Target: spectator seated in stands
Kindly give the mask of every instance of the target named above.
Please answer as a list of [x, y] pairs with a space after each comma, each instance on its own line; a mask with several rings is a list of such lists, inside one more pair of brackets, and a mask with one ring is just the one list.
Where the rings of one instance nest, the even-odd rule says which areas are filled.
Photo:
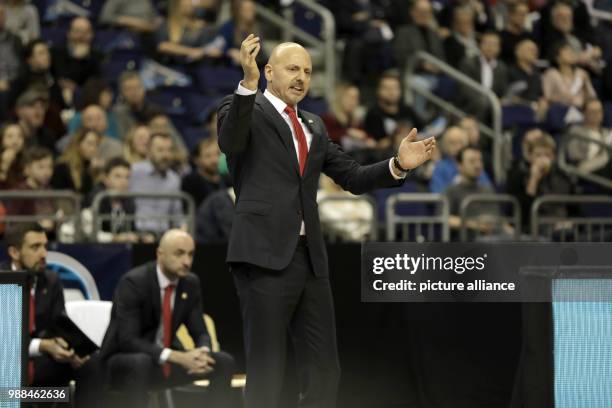
[[[480, 56], [473, 57], [464, 59], [460, 65], [460, 70], [479, 84], [495, 93], [498, 97], [502, 97], [506, 91], [508, 83], [508, 74], [506, 65], [498, 59], [500, 51], [500, 42], [499, 35], [494, 32], [485, 32], [479, 40]], [[471, 88], [464, 86], [459, 87], [461, 104], [465, 111], [475, 116], [481, 121], [488, 121], [491, 113], [491, 107], [488, 98], [481, 94], [477, 93]]]
[[147, 159], [149, 144], [151, 133], [150, 128], [145, 125], [137, 125], [128, 132], [126, 140], [123, 147], [123, 157], [131, 164], [143, 161]]
[[[556, 145], [553, 137], [545, 133], [533, 132], [524, 146], [525, 152], [525, 160], [517, 165], [512, 167], [508, 173], [506, 187], [507, 193], [515, 196], [519, 200], [524, 228], [530, 228], [531, 207], [536, 198], [551, 194], [559, 194], [566, 195], [575, 194], [576, 190], [570, 179], [559, 169], [556, 163]], [[543, 207], [540, 213], [549, 216], [556, 216], [561, 219], [568, 216], [568, 208], [559, 205]], [[559, 221], [558, 228], [563, 228], [563, 223]]]
[[19, 124], [7, 124], [0, 131], [0, 186], [4, 189], [10, 189], [22, 181], [23, 175], [23, 154], [25, 142], [25, 137], [23, 129]]
[[[0, 55], [2, 55], [2, 64], [0, 64], [0, 92], [6, 92], [9, 88], [10, 82], [14, 80], [18, 75], [21, 63], [22, 47], [20, 39], [7, 28], [6, 17], [6, 7], [4, 4], [0, 4]], [[0, 113], [0, 121], [5, 115], [4, 113]], [[4, 109], [4, 107], [0, 107], [0, 109]]]
[[105, 80], [98, 78], [93, 78], [86, 81], [80, 92], [80, 97], [77, 102], [77, 108], [78, 110], [70, 120], [68, 124], [68, 133], [72, 135], [82, 124], [82, 110], [91, 105], [99, 105], [105, 112], [108, 125], [105, 134], [110, 137], [121, 141], [124, 140], [120, 136], [116, 117], [112, 110], [113, 96], [113, 90]]
[[544, 96], [550, 103], [554, 103], [582, 109], [586, 99], [596, 97], [595, 91], [591, 83], [588, 73], [584, 70], [576, 66], [577, 60], [576, 54], [570, 45], [566, 42], [561, 42], [554, 45], [552, 54], [554, 67], [548, 69], [544, 74], [542, 80], [542, 84]]
[[44, 229], [38, 223], [17, 223], [6, 232], [5, 241], [10, 262], [2, 266], [1, 270], [10, 270], [21, 273], [30, 273], [33, 279], [29, 293], [30, 299], [29, 303], [33, 309], [27, 322], [29, 329], [28, 361], [26, 383], [30, 387], [68, 387], [71, 380], [75, 380], [74, 404], [76, 408], [87, 407], [96, 408], [102, 406], [100, 396], [103, 385], [103, 371], [98, 352], [88, 355], [78, 355], [62, 337], [43, 337], [44, 333], [52, 329], [57, 318], [66, 314], [64, 301], [63, 286], [58, 274], [47, 267], [46, 261], [48, 240]]
[[[213, 407], [231, 407], [231, 380], [234, 373], [234, 358], [223, 351], [212, 351], [212, 343], [203, 318], [202, 297], [202, 288], [199, 277], [191, 271], [195, 248], [194, 241], [188, 233], [178, 230], [170, 230], [163, 235], [156, 252], [156, 260], [133, 269], [122, 276], [115, 290], [110, 323], [101, 348], [101, 356], [107, 364], [111, 389], [120, 389], [127, 394], [123, 401], [131, 408], [148, 408], [148, 391], [191, 383], [197, 379], [207, 378], [211, 381], [207, 391], [206, 405]], [[195, 345], [195, 349], [185, 350], [175, 332], [181, 324], [185, 326]]]
[[166, 133], [172, 138], [173, 144], [173, 151], [172, 168], [182, 174], [187, 170], [189, 154], [187, 148], [181, 135], [177, 129], [176, 129], [168, 115], [162, 113], [158, 113], [151, 118], [147, 123], [148, 127], [150, 128], [152, 133]]
[[468, 137], [468, 145], [477, 147], [480, 149], [484, 165], [485, 173], [492, 174], [493, 169], [492, 166], [492, 159], [491, 154], [492, 146], [491, 139], [481, 137], [481, 135], [478, 121], [472, 116], [466, 116], [457, 121], [457, 126], [465, 131]]
[[[344, 190], [339, 186], [329, 177], [322, 175], [319, 183], [320, 187], [317, 193], [317, 202], [319, 205], [319, 214], [321, 221], [321, 227], [324, 234], [329, 238], [333, 240], [348, 241], [363, 241], [372, 235], [372, 224], [375, 216], [374, 207], [370, 202], [364, 199], [351, 200], [358, 197]], [[348, 200], [337, 201], [333, 201], [334, 198], [340, 199], [345, 198]], [[326, 199], [332, 199], [331, 201], [325, 202]]]
[[520, 0], [515, 2], [508, 2], [508, 13], [504, 30], [500, 34], [501, 45], [502, 47], [500, 58], [503, 61], [509, 66], [513, 65], [517, 62], [515, 52], [518, 44], [526, 40], [533, 40], [533, 36], [526, 28], [527, 17], [529, 13], [529, 5], [524, 0]]
[[412, 126], [420, 129], [423, 125], [421, 118], [408, 106], [402, 102], [401, 85], [399, 75], [395, 72], [389, 71], [382, 74], [379, 78], [376, 95], [377, 97], [376, 104], [369, 109], [366, 115], [364, 123], [364, 129], [367, 134], [372, 136], [376, 140], [378, 149], [388, 149], [392, 142], [391, 137], [399, 121], [410, 123]]
[[25, 64], [24, 68], [17, 77], [10, 85], [9, 98], [9, 108], [14, 107], [17, 97], [27, 90], [33, 88], [42, 91], [48, 91], [50, 107], [53, 108], [55, 114], [59, 116], [59, 112], [67, 107], [72, 100], [71, 94], [66, 102], [59, 84], [58, 79], [52, 71], [52, 60], [48, 44], [42, 39], [36, 39], [27, 44], [24, 50]]
[[336, 86], [333, 100], [330, 111], [326, 113], [321, 117], [325, 125], [330, 140], [343, 147], [344, 150], [349, 152], [356, 149], [371, 148], [375, 147], [376, 143], [363, 129], [360, 121], [358, 111], [360, 108], [360, 92], [358, 87], [354, 85], [346, 83], [341, 83]]
[[158, 29], [162, 22], [152, 1], [150, 0], [106, 0], [99, 16], [99, 22], [104, 25], [108, 25], [116, 27], [124, 28], [137, 33], [150, 34], [154, 32]]
[[197, 62], [206, 57], [215, 58], [222, 56], [222, 51], [217, 45], [212, 43], [216, 34], [215, 30], [196, 17], [195, 10], [195, 6], [193, 0], [171, 0], [169, 3], [168, 16], [165, 22], [157, 31], [157, 51], [162, 57], [162, 61], [168, 64]]
[[[102, 219], [97, 235], [95, 238], [97, 242], [153, 242], [155, 236], [149, 235], [141, 235], [136, 232], [133, 218], [135, 213], [135, 203], [133, 199], [129, 197], [108, 198], [108, 197], [100, 201], [98, 209], [98, 213]], [[89, 204], [92, 204], [97, 194], [106, 191], [110, 192], [123, 193], [128, 192], [131, 172], [131, 166], [126, 160], [120, 157], [115, 157], [107, 162], [104, 169], [104, 174], [100, 183], [97, 184], [90, 195]], [[88, 213], [87, 217], [91, 217]]]
[[234, 189], [230, 187], [219, 190], [212, 193], [205, 199], [197, 210], [196, 219], [197, 242], [201, 244], [212, 243], [227, 243], [228, 241], [232, 226], [234, 214], [235, 194]]
[[[214, 46], [219, 48], [222, 54], [226, 57], [236, 66], [240, 66], [239, 53], [240, 47], [242, 42], [249, 34], [254, 33], [262, 38], [260, 28], [257, 23], [256, 18], [256, 5], [254, 0], [233, 0], [231, 3], [231, 19], [222, 24], [219, 28], [218, 35], [214, 42]], [[262, 49], [256, 57], [256, 62], [260, 68], [266, 64], [268, 57]]]
[[211, 193], [220, 189], [225, 188], [225, 182], [219, 173], [219, 163], [220, 151], [216, 137], [208, 137], [200, 141], [194, 151], [192, 159], [194, 165], [190, 173], [183, 177], [181, 184], [181, 190], [190, 195], [194, 200], [197, 209], [201, 204]]
[[95, 182], [96, 177], [104, 164], [103, 160], [99, 156], [99, 147], [101, 139], [100, 135], [94, 131], [81, 128], [73, 137], [64, 152], [57, 161], [51, 183], [54, 189], [63, 190], [70, 190], [81, 194], [85, 200], [92, 190]]
[[[417, 0], [412, 3], [410, 8], [409, 23], [397, 28], [394, 40], [394, 57], [400, 69], [402, 79], [406, 74], [406, 67], [410, 65], [417, 52], [424, 51], [444, 62], [446, 60], [443, 43], [435, 28], [436, 24], [432, 11], [432, 7], [429, 0]], [[423, 61], [416, 67], [415, 72], [411, 74], [410, 80], [415, 82], [431, 91], [437, 87], [438, 82], [437, 75], [439, 71], [437, 67]], [[426, 101], [421, 97], [415, 98], [414, 108], [421, 116], [426, 117]]]
[[452, 184], [447, 187], [444, 192], [449, 201], [450, 208], [449, 227], [457, 232], [465, 222], [469, 230], [477, 231], [479, 235], [510, 235], [514, 232], [511, 226], [500, 221], [501, 210], [497, 204], [475, 204], [470, 206], [464, 220], [460, 216], [461, 206], [464, 199], [474, 194], [491, 194], [496, 193], [489, 184], [482, 184], [483, 166], [482, 154], [478, 146], [468, 145], [460, 150], [457, 156], [458, 175]]
[[[148, 159], [144, 161], [136, 163], [132, 166], [132, 172], [130, 180], [130, 192], [158, 193], [180, 193], [180, 176], [171, 168], [173, 157], [173, 141], [167, 133], [152, 133], [150, 137]], [[154, 233], [159, 236], [172, 225], [177, 226], [185, 222], [177, 220], [183, 215], [181, 200], [177, 199], [156, 199], [136, 198], [136, 226], [138, 231]], [[168, 218], [159, 218], [164, 217], [175, 217], [170, 222]]]
[[146, 123], [159, 114], [163, 113], [163, 108], [146, 100], [146, 92], [141, 79], [138, 73], [134, 71], [125, 71], [120, 76], [118, 82], [118, 86], [120, 94], [120, 99], [114, 106], [113, 111], [116, 117], [121, 138], [125, 140], [129, 130], [138, 124]]
[[448, 27], [451, 19], [450, 17], [454, 15], [454, 11], [459, 8], [465, 8], [471, 11], [474, 17], [474, 23], [476, 31], [481, 32], [494, 29], [494, 23], [492, 13], [489, 7], [490, 2], [483, 0], [450, 0], [450, 1], [442, 3], [443, 8], [438, 14], [440, 24], [444, 27]]
[[[602, 49], [594, 44], [586, 43], [574, 34], [573, 9], [569, 4], [559, 1], [553, 5], [550, 14], [551, 29], [543, 37], [542, 47], [546, 47], [559, 41], [564, 41], [571, 47], [576, 54], [576, 63], [581, 66], [595, 73], [600, 73], [603, 66], [602, 61]], [[555, 55], [551, 54], [549, 58], [551, 62], [555, 62]], [[587, 24], [591, 24], [587, 20]]]
[[[569, 161], [574, 163], [580, 171], [587, 173], [593, 173], [612, 180], [612, 170], [610, 161], [610, 157], [612, 146], [612, 130], [603, 127], [603, 122], [604, 112], [602, 103], [597, 99], [590, 99], [585, 102], [584, 117], [583, 123], [570, 128], [567, 135], [569, 138], [566, 147], [566, 153]], [[588, 141], [593, 139], [593, 143]]]
[[38, 11], [35, 6], [24, 0], [8, 0], [4, 2], [6, 9], [6, 27], [9, 32], [19, 37], [23, 45], [27, 44], [33, 40], [39, 38], [40, 34], [40, 24]]
[[44, 126], [44, 122], [48, 104], [48, 97], [46, 93], [32, 89], [25, 92], [19, 96], [16, 102], [16, 113], [18, 121], [24, 132], [26, 146], [42, 146], [54, 152], [55, 148], [56, 135]]
[[453, 11], [452, 16], [451, 34], [444, 40], [444, 45], [446, 60], [453, 64], [457, 64], [466, 59], [477, 57], [480, 53], [476, 37], [474, 25], [474, 14], [471, 8], [465, 7], [456, 7]]
[[383, 72], [392, 66], [392, 40], [394, 35], [389, 23], [389, 17], [382, 2], [371, 0], [356, 1], [352, 0], [336, 0], [329, 3], [330, 9], [335, 17], [338, 38], [344, 39], [346, 44], [343, 58], [342, 75], [347, 81], [361, 84], [379, 76]]
[[78, 87], [82, 87], [88, 79], [94, 78], [100, 74], [100, 67], [103, 55], [93, 48], [94, 32], [90, 21], [84, 17], [76, 17], [71, 22], [66, 38], [66, 42], [60, 45], [55, 46], [52, 50], [52, 69], [58, 79], [60, 86], [64, 92], [74, 93]]
[[[449, 127], [443, 135], [441, 145], [443, 157], [435, 163], [435, 165], [429, 186], [432, 193], [443, 193], [448, 187], [454, 183], [459, 173], [457, 162], [457, 156], [460, 151], [468, 145], [468, 136], [466, 132], [458, 127]], [[480, 185], [491, 188], [493, 185], [488, 175], [483, 171], [480, 175], [478, 181]]]
[[538, 59], [539, 53], [536, 43], [530, 39], [524, 39], [517, 43], [515, 50], [515, 64], [510, 67], [508, 73], [509, 84], [505, 99], [508, 104], [527, 104], [532, 108], [538, 118], [542, 119], [545, 117], [548, 107], [548, 101], [543, 97], [542, 82], [542, 77], [536, 64]]
[[[35, 146], [27, 149], [24, 153], [23, 165], [25, 179], [21, 182], [14, 186], [14, 190], [29, 191], [50, 191], [51, 187], [50, 182], [53, 175], [53, 152], [43, 147]], [[47, 231], [53, 230], [55, 226], [55, 221], [50, 218], [55, 215], [57, 208], [53, 200], [47, 198], [33, 199], [23, 199], [9, 200], [6, 205], [7, 213], [11, 215], [31, 215], [50, 216], [39, 222]]]

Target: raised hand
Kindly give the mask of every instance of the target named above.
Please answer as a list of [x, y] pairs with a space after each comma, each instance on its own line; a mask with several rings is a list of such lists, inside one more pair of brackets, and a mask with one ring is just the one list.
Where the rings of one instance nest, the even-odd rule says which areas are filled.
[[398, 152], [398, 158], [401, 166], [405, 169], [413, 169], [427, 161], [431, 158], [436, 146], [436, 141], [433, 137], [419, 141], [415, 141], [417, 133], [417, 131], [414, 127], [407, 136], [401, 142]]
[[260, 38], [255, 36], [254, 34], [249, 34], [246, 39], [242, 42], [240, 50], [240, 61], [244, 74], [244, 78], [241, 85], [248, 89], [256, 91], [260, 75], [260, 72], [256, 62], [256, 57], [261, 49]]

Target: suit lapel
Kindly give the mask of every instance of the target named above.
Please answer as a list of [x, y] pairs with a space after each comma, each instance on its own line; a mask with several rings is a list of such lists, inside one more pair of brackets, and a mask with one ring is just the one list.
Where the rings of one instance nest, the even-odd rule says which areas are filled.
[[184, 279], [179, 279], [177, 286], [175, 290], [174, 306], [172, 316], [172, 333], [175, 334], [182, 321], [181, 317], [183, 313], [186, 301], [187, 301], [188, 297], [184, 282]]
[[308, 154], [305, 168], [304, 173], [304, 178], [312, 167], [312, 159], [311, 159], [314, 155], [315, 151], [319, 146], [320, 140], [319, 142], [320, 137], [319, 133], [316, 128], [314, 119], [311, 118], [313, 115], [307, 112], [298, 109], [298, 115], [301, 119], [312, 135], [312, 139]]
[[256, 96], [256, 102], [261, 108], [265, 116], [274, 126], [286, 150], [295, 170], [299, 174], [299, 164], [292, 137], [291, 131], [288, 125], [279, 113], [263, 94], [262, 95], [259, 91]]
[[156, 271], [156, 264], [154, 264], [149, 272], [152, 276], [152, 284], [150, 290], [152, 301], [153, 306], [154, 322], [161, 322], [161, 290]]

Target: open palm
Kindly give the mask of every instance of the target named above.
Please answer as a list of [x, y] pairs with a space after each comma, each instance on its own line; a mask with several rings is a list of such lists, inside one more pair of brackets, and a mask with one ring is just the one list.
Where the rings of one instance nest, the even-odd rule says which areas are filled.
[[433, 137], [419, 141], [415, 141], [417, 132], [414, 127], [407, 136], [401, 142], [398, 152], [399, 159], [401, 166], [405, 169], [414, 169], [430, 159], [434, 151], [436, 145], [436, 141]]

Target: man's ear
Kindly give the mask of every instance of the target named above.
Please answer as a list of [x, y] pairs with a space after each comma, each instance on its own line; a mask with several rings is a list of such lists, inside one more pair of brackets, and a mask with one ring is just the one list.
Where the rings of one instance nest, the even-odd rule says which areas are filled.
[[17, 248], [13, 246], [9, 246], [7, 250], [9, 257], [14, 261], [19, 259], [19, 252]]
[[269, 82], [271, 80], [272, 72], [272, 67], [270, 64], [266, 64], [264, 68], [264, 71], [266, 79]]

